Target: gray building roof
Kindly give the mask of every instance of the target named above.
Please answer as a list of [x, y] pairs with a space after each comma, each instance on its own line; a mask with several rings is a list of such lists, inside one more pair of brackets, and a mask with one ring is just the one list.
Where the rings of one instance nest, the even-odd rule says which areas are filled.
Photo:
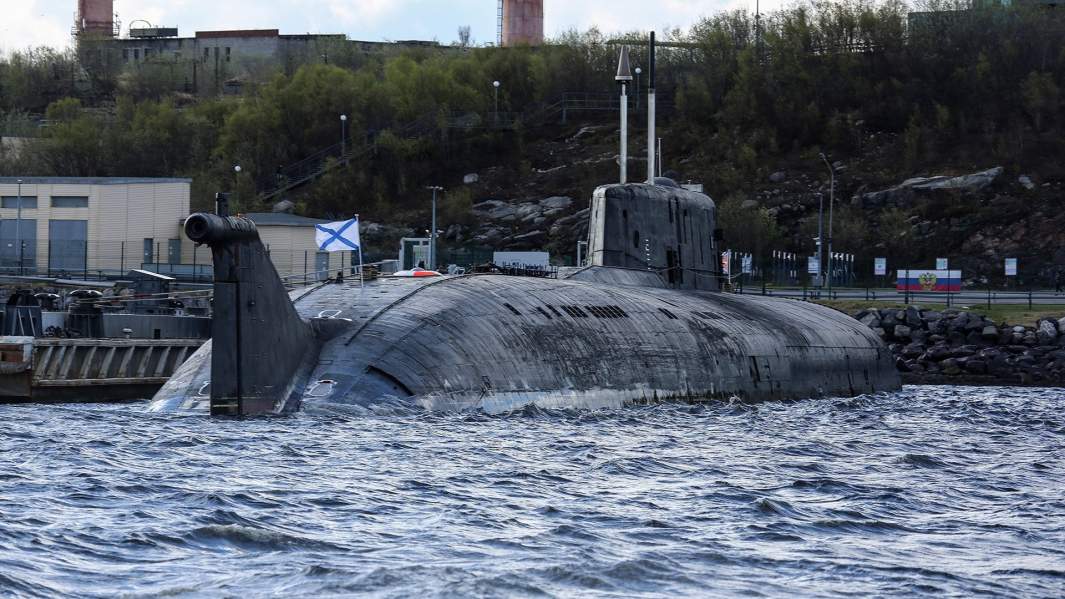
[[285, 213], [247, 213], [244, 216], [251, 220], [258, 226], [296, 226], [313, 227], [314, 225], [327, 223], [331, 221], [306, 217]]
[[118, 185], [141, 184], [186, 183], [192, 184], [192, 179], [188, 178], [137, 178], [115, 177], [0, 177], [0, 184], [17, 184], [20, 179], [24, 185], [60, 185], [64, 184], [85, 185]]

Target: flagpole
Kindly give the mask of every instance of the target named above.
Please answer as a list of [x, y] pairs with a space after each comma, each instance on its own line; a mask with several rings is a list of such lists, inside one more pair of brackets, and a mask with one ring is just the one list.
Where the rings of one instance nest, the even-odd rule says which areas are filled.
[[358, 247], [359, 263], [360, 289], [364, 288], [364, 279], [363, 256], [361, 248], [361, 221], [359, 221], [359, 216], [357, 213], [355, 216], [356, 222], [357, 232], [359, 232], [359, 243]]

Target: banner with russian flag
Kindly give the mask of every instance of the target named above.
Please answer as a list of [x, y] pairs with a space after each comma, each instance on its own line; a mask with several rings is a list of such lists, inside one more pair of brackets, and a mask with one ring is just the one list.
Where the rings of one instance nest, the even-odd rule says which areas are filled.
[[961, 292], [961, 286], [962, 270], [929, 270], [911, 269], [911, 270], [898, 270], [897, 291], [926, 292]]

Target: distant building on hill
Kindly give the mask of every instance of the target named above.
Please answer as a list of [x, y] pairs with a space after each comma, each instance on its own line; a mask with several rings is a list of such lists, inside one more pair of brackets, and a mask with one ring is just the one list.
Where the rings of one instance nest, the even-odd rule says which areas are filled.
[[249, 30], [201, 31], [190, 37], [180, 37], [175, 27], [130, 28], [128, 37], [79, 36], [78, 47], [83, 66], [92, 73], [107, 74], [161, 90], [213, 95], [239, 92], [245, 82], [265, 81], [275, 73], [291, 74], [302, 65], [318, 63], [353, 63], [368, 55], [398, 52], [409, 49], [451, 49], [434, 41], [373, 42], [347, 39], [344, 34], [281, 34], [278, 29]]

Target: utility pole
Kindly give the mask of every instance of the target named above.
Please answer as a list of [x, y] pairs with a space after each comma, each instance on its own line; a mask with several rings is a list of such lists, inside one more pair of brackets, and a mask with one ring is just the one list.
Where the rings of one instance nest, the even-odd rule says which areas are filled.
[[832, 279], [833, 249], [832, 245], [833, 229], [833, 212], [834, 204], [835, 170], [823, 152], [820, 156], [830, 171], [830, 208], [828, 236], [828, 288], [829, 296], [831, 299]]
[[430, 186], [425, 188], [432, 191], [432, 212], [430, 238], [430, 249], [429, 270], [436, 270], [437, 252], [437, 192], [442, 192], [445, 188], [438, 186]]
[[20, 277], [23, 273], [24, 253], [21, 236], [21, 217], [22, 203], [21, 190], [22, 180], [18, 178], [17, 183], [18, 187], [17, 196], [16, 238], [16, 244], [18, 251], [18, 273]]

